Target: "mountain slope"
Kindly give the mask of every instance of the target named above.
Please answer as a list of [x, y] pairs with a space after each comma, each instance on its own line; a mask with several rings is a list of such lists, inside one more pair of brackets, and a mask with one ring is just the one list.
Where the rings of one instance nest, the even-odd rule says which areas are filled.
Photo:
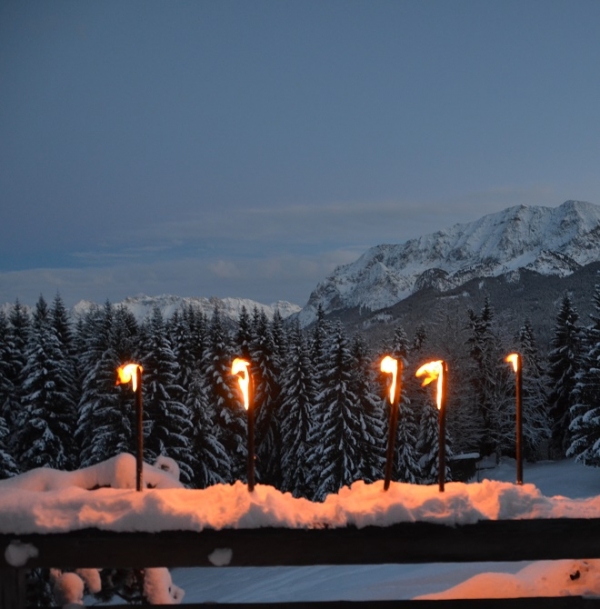
[[434, 288], [440, 291], [450, 290], [478, 277], [494, 277], [519, 269], [527, 269], [546, 275], [566, 276], [585, 265], [600, 259], [600, 206], [585, 202], [568, 201], [556, 208], [515, 206], [494, 214], [487, 215], [472, 223], [461, 224], [396, 245], [380, 245], [370, 249], [353, 263], [339, 267], [312, 292], [307, 305], [300, 313], [301, 325], [308, 325], [314, 320], [317, 307], [322, 305], [326, 313], [358, 306], [373, 311], [391, 306], [413, 293], [425, 288]]

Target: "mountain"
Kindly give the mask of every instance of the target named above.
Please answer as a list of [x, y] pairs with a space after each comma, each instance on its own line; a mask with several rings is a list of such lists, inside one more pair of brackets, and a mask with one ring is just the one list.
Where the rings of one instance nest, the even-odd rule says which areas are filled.
[[[255, 307], [260, 311], [264, 311], [270, 320], [277, 309], [284, 319], [300, 311], [300, 307], [286, 301], [279, 301], [270, 305], [265, 305], [251, 300], [238, 298], [227, 298], [221, 299], [214, 297], [209, 298], [195, 297], [182, 297], [170, 295], [164, 295], [151, 297], [142, 294], [134, 297], [130, 297], [116, 304], [124, 306], [131, 311], [138, 321], [143, 321], [152, 311], [155, 307], [159, 308], [165, 318], [171, 317], [175, 311], [181, 310], [191, 305], [200, 310], [210, 318], [215, 307], [219, 308], [223, 317], [234, 321], [238, 320], [242, 307], [245, 307], [250, 314]], [[83, 315], [95, 305], [88, 301], [81, 301], [73, 307], [73, 312], [76, 317]]]
[[568, 201], [556, 208], [515, 206], [494, 214], [487, 215], [472, 223], [461, 224], [399, 244], [380, 245], [370, 249], [353, 263], [339, 267], [312, 292], [307, 305], [299, 314], [301, 325], [306, 326], [314, 321], [319, 304], [328, 313], [356, 308], [376, 311], [390, 307], [420, 290], [431, 288], [439, 292], [446, 292], [477, 278], [496, 277], [520, 270], [532, 271], [542, 275], [564, 277], [589, 264], [600, 259], [600, 206], [582, 201]]

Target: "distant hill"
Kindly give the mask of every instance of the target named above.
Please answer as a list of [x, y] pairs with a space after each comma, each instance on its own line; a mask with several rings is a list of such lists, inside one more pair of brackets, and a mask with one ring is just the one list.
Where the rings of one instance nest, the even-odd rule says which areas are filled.
[[[284, 319], [301, 310], [299, 306], [282, 300], [269, 305], [262, 304], [248, 299], [232, 298], [222, 298], [182, 297], [170, 295], [151, 296], [139, 295], [134, 297], [130, 297], [119, 303], [113, 303], [118, 306], [122, 305], [131, 311], [138, 321], [143, 321], [152, 311], [155, 307], [159, 308], [165, 318], [170, 318], [175, 311], [179, 311], [191, 305], [210, 317], [217, 306], [223, 317], [232, 321], [237, 321], [243, 306], [251, 314], [255, 307], [260, 311], [264, 311], [270, 320], [277, 309]], [[84, 314], [96, 304], [88, 301], [81, 301], [73, 307], [73, 312], [76, 317]]]

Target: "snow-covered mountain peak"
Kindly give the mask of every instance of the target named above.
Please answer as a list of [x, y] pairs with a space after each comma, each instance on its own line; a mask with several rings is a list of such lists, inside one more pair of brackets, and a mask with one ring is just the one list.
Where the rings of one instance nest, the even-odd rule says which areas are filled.
[[471, 223], [460, 224], [398, 244], [386, 244], [372, 247], [353, 263], [339, 267], [312, 292], [308, 304], [300, 314], [301, 324], [306, 325], [313, 321], [319, 303], [327, 312], [354, 307], [362, 307], [375, 310], [391, 306], [419, 289], [431, 287], [444, 291], [458, 286], [476, 277], [495, 276], [523, 268], [546, 274], [568, 275], [581, 266], [600, 259], [600, 206], [591, 203], [570, 200], [555, 208], [519, 205], [485, 216]]

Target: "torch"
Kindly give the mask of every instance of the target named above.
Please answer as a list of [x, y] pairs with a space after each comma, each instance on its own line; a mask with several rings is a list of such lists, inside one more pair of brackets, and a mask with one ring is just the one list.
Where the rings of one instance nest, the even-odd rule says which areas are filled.
[[247, 476], [248, 492], [254, 491], [254, 410], [253, 406], [250, 402], [250, 387], [249, 362], [239, 358], [233, 360], [231, 373], [238, 376], [238, 382], [243, 399], [244, 407], [248, 414], [247, 459]]
[[393, 466], [394, 448], [398, 416], [400, 391], [400, 386], [402, 371], [402, 362], [395, 359], [390, 356], [385, 356], [381, 362], [381, 371], [392, 375], [389, 391], [390, 414], [389, 421], [388, 437], [384, 486], [384, 491], [388, 490], [391, 478]]
[[143, 431], [142, 386], [142, 373], [143, 369], [141, 365], [133, 363], [120, 366], [117, 370], [117, 380], [116, 385], [131, 383], [135, 398], [135, 405], [137, 429], [136, 477], [136, 491], [142, 491], [143, 452]]
[[517, 474], [517, 485], [523, 485], [523, 471], [522, 448], [522, 359], [519, 353], [510, 353], [505, 359], [506, 362], [511, 364], [515, 373], [516, 383], [516, 452]]
[[416, 371], [416, 377], [425, 376], [421, 386], [425, 386], [437, 379], [436, 403], [439, 413], [439, 468], [438, 479], [440, 492], [444, 492], [445, 476], [445, 441], [446, 439], [445, 426], [447, 384], [447, 366], [446, 362], [441, 360], [426, 363]]

